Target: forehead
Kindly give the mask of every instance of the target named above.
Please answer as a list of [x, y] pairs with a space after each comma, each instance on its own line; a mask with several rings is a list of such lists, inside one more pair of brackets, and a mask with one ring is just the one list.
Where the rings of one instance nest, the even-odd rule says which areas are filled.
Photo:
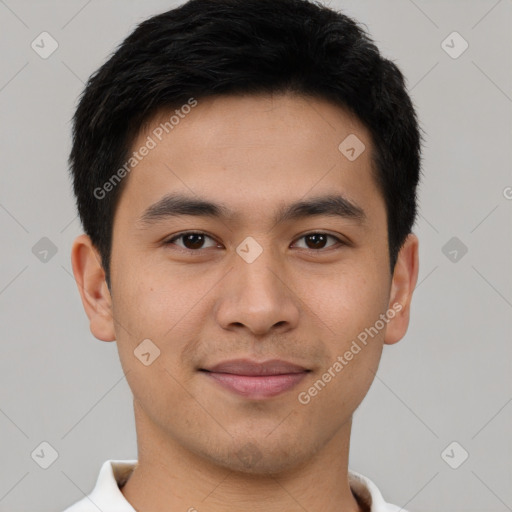
[[373, 179], [371, 154], [372, 146], [370, 133], [356, 117], [340, 107], [322, 99], [286, 94], [274, 95], [221, 96], [195, 100], [193, 107], [162, 110], [148, 122], [132, 144], [131, 151], [136, 152], [145, 146], [152, 146], [129, 173], [127, 186], [121, 197], [127, 196], [132, 210], [140, 212], [169, 192], [181, 192], [206, 198], [217, 198], [233, 210], [249, 216], [283, 204], [283, 198], [299, 199], [339, 191], [355, 204], [376, 203], [382, 208], [383, 204]]
[[[260, 145], [272, 145], [301, 146], [305, 149], [317, 147], [322, 140], [326, 144], [333, 142], [337, 148], [338, 139], [344, 134], [357, 134], [371, 146], [371, 136], [366, 128], [357, 117], [346, 109], [322, 98], [290, 93], [269, 94], [223, 95], [193, 100], [194, 106], [190, 107], [191, 99], [172, 109], [162, 109], [144, 124], [135, 145], [149, 135], [161, 142], [161, 138], [168, 138], [179, 131], [181, 144], [189, 142], [195, 145], [200, 143], [202, 147], [212, 146], [218, 149], [224, 146], [228, 147], [243, 144], [248, 148]], [[200, 131], [203, 138], [199, 141], [195, 135]]]

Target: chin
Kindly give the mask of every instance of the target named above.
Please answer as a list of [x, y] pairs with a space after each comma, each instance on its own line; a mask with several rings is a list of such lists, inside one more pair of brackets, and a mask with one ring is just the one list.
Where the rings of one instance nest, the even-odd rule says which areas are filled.
[[[239, 473], [266, 476], [272, 475], [276, 476], [294, 470], [307, 463], [308, 458], [305, 453], [301, 453], [297, 451], [297, 444], [293, 443], [286, 444], [282, 443], [271, 443], [264, 439], [259, 441], [251, 440], [234, 442], [223, 451], [219, 450], [213, 453], [206, 455], [213, 463], [231, 471]], [[303, 446], [303, 439], [300, 444]]]

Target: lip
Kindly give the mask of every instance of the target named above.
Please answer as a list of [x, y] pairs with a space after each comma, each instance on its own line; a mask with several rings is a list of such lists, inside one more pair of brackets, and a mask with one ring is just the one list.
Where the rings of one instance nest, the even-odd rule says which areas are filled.
[[283, 360], [275, 359], [260, 362], [248, 359], [236, 359], [222, 362], [210, 367], [204, 369], [209, 372], [251, 376], [264, 376], [300, 373], [308, 370], [303, 367]]
[[310, 370], [298, 365], [282, 360], [269, 360], [260, 362], [246, 359], [225, 361], [205, 369], [201, 369], [205, 376], [213, 380], [224, 388], [244, 397], [254, 399], [262, 399], [276, 396], [295, 387], [306, 375]]

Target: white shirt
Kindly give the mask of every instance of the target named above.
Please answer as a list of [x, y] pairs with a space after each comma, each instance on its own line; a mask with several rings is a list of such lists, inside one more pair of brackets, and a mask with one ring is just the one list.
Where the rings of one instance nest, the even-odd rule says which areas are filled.
[[[100, 511], [105, 512], [136, 512], [123, 495], [120, 489], [128, 479], [138, 460], [106, 460], [101, 467], [95, 487], [89, 494], [66, 509], [62, 512], [96, 512]], [[352, 491], [362, 503], [366, 504], [370, 512], [408, 512], [403, 509], [385, 502], [379, 490], [373, 482], [359, 473], [349, 470], [349, 484]]]

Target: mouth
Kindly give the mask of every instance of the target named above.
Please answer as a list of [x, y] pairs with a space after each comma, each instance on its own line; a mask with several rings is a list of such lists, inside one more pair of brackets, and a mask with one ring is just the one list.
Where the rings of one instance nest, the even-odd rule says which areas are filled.
[[207, 368], [199, 369], [205, 376], [224, 388], [234, 393], [250, 399], [263, 399], [273, 397], [290, 390], [298, 384], [311, 370], [295, 364], [281, 360], [272, 360], [260, 362], [246, 359], [239, 359], [223, 362]]

